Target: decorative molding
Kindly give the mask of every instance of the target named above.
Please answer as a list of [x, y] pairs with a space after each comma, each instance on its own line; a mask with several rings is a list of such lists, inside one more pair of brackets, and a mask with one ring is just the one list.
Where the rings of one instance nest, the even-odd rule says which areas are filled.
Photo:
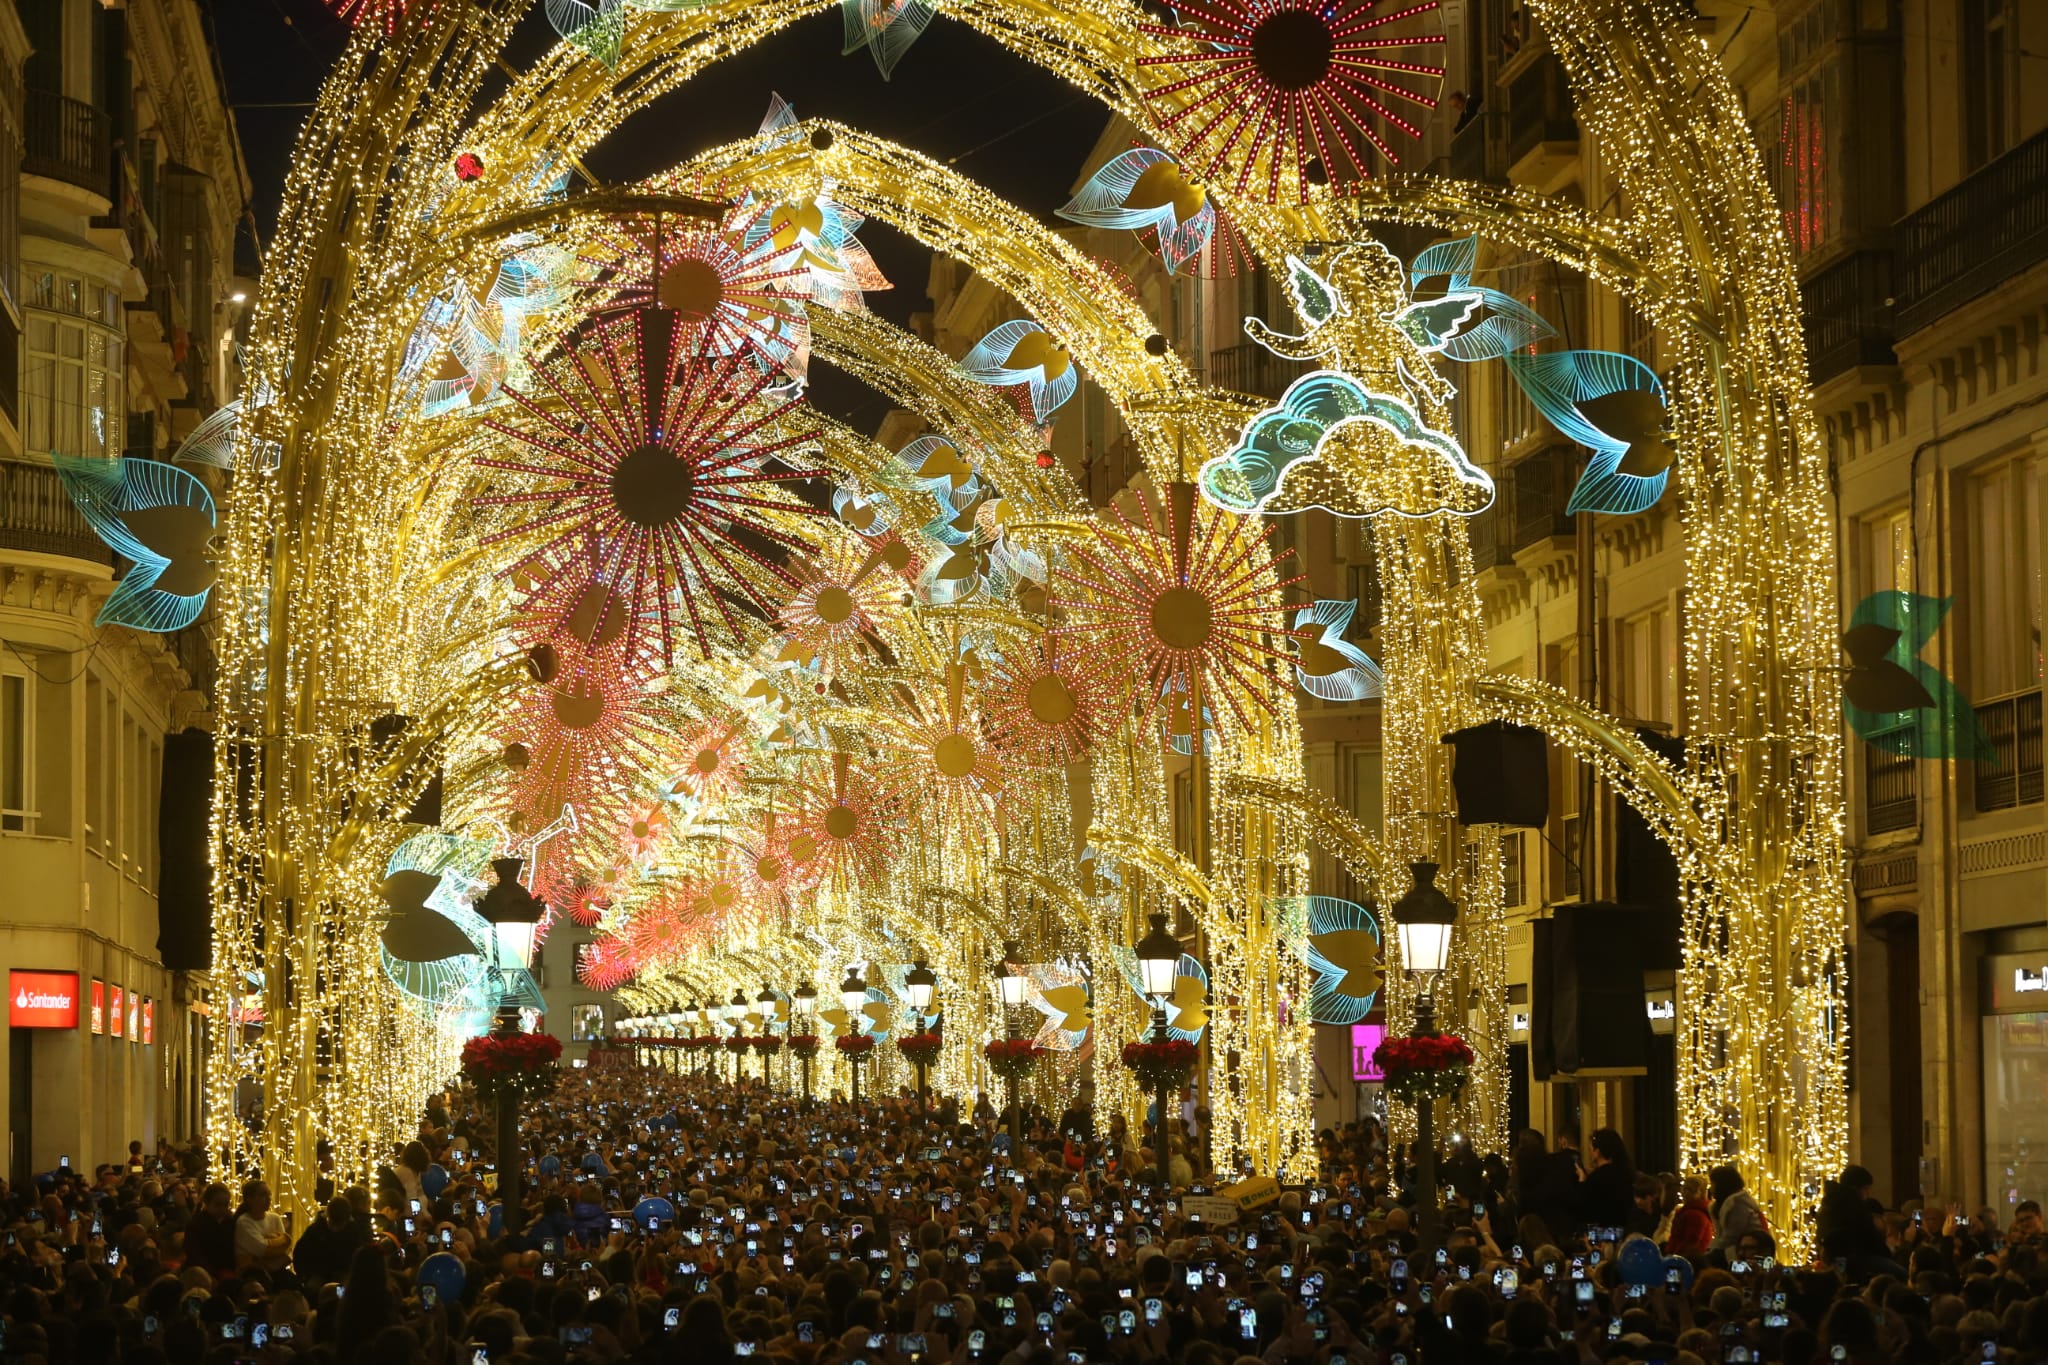
[[2048, 831], [2034, 831], [1961, 842], [1958, 847], [1958, 864], [1962, 877], [1986, 875], [2021, 868], [2038, 867], [2048, 864]]
[[1915, 888], [1918, 883], [1919, 862], [1917, 848], [1857, 863], [1852, 872], [1856, 892], [1863, 897]]

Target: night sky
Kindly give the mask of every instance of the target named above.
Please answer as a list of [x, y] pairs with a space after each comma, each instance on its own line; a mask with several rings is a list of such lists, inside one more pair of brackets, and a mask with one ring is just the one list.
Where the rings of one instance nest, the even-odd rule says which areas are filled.
[[[1049, 223], [1065, 199], [1085, 156], [1109, 118], [1103, 106], [941, 14], [884, 82], [866, 51], [841, 57], [842, 19], [835, 5], [706, 73], [636, 116], [585, 161], [595, 175], [626, 181], [758, 130], [772, 92], [792, 102], [799, 117], [829, 117], [891, 138], [945, 161]], [[211, 0], [227, 87], [256, 189], [254, 206], [267, 240], [296, 135], [310, 100], [345, 42], [345, 24], [314, 0]], [[900, 324], [923, 307], [930, 253], [883, 224], [870, 222], [860, 235], [896, 288], [868, 296], [874, 311]], [[813, 400], [820, 409], [871, 431], [886, 411], [882, 400], [814, 363]], [[524, 70], [555, 38], [537, 3], [521, 23], [504, 55], [511, 66]], [[636, 15], [633, 23], [662, 22], [661, 15]]]

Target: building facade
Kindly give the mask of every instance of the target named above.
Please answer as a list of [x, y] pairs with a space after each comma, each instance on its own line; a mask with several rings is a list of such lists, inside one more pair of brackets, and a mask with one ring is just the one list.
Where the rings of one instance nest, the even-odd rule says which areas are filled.
[[[1854, 887], [1848, 947], [1852, 1149], [1888, 1199], [2009, 1205], [2048, 1194], [2048, 788], [2044, 781], [2041, 534], [2048, 421], [2048, 81], [2048, 8], [2004, 0], [1695, 0], [1696, 23], [1744, 92], [1801, 277], [1813, 387], [1836, 482], [1844, 627], [1874, 603], [1909, 601], [1932, 635], [1919, 655], [1958, 687], [1919, 740], [1845, 727]], [[1500, 492], [1472, 529], [1493, 667], [1551, 681], [1656, 736], [1685, 736], [1683, 542], [1672, 496], [1638, 516], [1579, 519], [1564, 512], [1586, 453], [1549, 427], [1499, 366], [1459, 367], [1458, 434]], [[1565, 75], [1519, 0], [1444, 0], [1448, 92], [1409, 162], [1461, 178], [1529, 187], [1597, 210], [1616, 190], [1576, 123]], [[1637, 852], [1616, 801], [1552, 749], [1548, 827], [1507, 833], [1511, 1013], [1528, 1019], [1534, 925], [1562, 903], [1629, 899]], [[1271, 400], [1301, 371], [1248, 341], [1245, 316], [1288, 322], [1286, 295], [1264, 271], [1165, 274], [1132, 233], [1072, 230], [1087, 252], [1122, 271], [1181, 355], [1210, 383]], [[1645, 974], [1649, 1074], [1622, 1080], [1538, 1079], [1518, 1044], [1512, 1119], [1541, 1128], [1619, 1126], [1649, 1169], [1676, 1162], [1669, 972]], [[1659, 367], [1659, 337], [1624, 301], [1564, 269], [1487, 247], [1480, 281], [1521, 298], [1558, 328], [1548, 347], [1617, 350]], [[1298, 552], [1306, 597], [1358, 600], [1350, 636], [1372, 653], [1377, 604], [1369, 525], [1312, 513], [1278, 520], [1273, 543]], [[1380, 780], [1376, 706], [1302, 699], [1309, 784], [1376, 825]], [[1146, 481], [1113, 410], [1086, 380], [1058, 417], [1053, 447], [1098, 505]], [[1020, 309], [953, 261], [936, 262], [921, 333], [955, 356]], [[1363, 1102], [1347, 1035], [1331, 1029], [1317, 1048], [1320, 1122], [1351, 1116]], [[1074, 183], [1132, 144], [1133, 129], [1113, 120]], [[1394, 228], [1383, 239], [1406, 259], [1431, 239]], [[1341, 872], [1319, 863], [1316, 889], [1346, 894]], [[900, 414], [881, 435], [893, 447], [916, 432]]]
[[165, 925], [161, 818], [168, 748], [181, 803], [211, 762], [181, 734], [209, 723], [212, 665], [208, 618], [170, 637], [93, 624], [121, 568], [58, 483], [52, 455], [168, 461], [181, 439], [235, 393], [234, 329], [251, 285], [235, 264], [256, 246], [244, 228], [250, 187], [202, 11], [190, 0], [103, 6], [87, 0], [23, 0], [0, 11], [0, 461], [0, 882], [12, 893], [0, 919], [0, 956], [10, 971], [9, 1043], [0, 1071], [9, 1100], [9, 1175], [117, 1159], [132, 1139], [182, 1138], [197, 1132], [209, 997], [201, 925]]

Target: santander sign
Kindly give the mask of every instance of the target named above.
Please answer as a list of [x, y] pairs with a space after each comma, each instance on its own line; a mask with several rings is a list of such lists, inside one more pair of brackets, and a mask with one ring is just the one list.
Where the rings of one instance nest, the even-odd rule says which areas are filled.
[[55, 972], [12, 969], [9, 974], [8, 996], [9, 1006], [9, 1027], [14, 1028], [77, 1028], [79, 1020], [79, 975], [74, 972]]

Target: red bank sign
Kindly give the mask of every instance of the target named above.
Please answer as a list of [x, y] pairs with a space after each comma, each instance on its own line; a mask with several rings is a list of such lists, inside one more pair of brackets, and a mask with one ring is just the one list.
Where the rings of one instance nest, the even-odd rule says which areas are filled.
[[56, 972], [9, 969], [9, 1024], [11, 1028], [77, 1028], [79, 1023], [79, 975], [74, 972]]

